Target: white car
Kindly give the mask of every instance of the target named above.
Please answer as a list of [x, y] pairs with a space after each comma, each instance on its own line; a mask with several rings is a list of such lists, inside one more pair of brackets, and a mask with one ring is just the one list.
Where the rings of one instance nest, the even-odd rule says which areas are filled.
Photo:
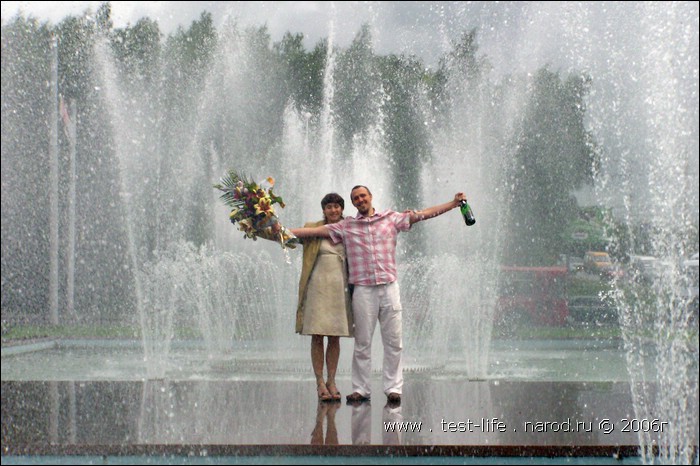
[[629, 261], [630, 277], [634, 277], [643, 278], [649, 280], [653, 280], [656, 275], [656, 268], [658, 263], [658, 259], [652, 256], [636, 255], [629, 255]]
[[688, 296], [692, 299], [697, 298], [699, 293], [699, 257], [698, 253], [694, 253], [689, 259], [682, 261], [681, 268], [687, 275], [688, 279]]
[[583, 258], [580, 257], [570, 256], [567, 261], [568, 263], [568, 268], [569, 272], [574, 273], [578, 272], [583, 270], [584, 266]]

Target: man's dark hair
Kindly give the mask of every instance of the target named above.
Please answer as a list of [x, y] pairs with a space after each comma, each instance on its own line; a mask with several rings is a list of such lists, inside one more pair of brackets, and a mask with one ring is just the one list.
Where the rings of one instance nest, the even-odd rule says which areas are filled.
[[351, 190], [351, 194], [355, 189], [362, 188], [366, 189], [369, 195], [372, 195], [370, 189], [363, 185], [355, 185]]
[[324, 209], [326, 205], [330, 203], [335, 203], [340, 205], [343, 210], [344, 208], [344, 200], [339, 194], [335, 193], [330, 193], [326, 195], [325, 195], [321, 201], [321, 205]]

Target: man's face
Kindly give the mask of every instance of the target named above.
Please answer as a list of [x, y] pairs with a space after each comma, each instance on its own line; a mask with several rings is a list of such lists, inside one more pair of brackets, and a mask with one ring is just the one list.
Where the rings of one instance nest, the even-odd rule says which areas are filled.
[[351, 200], [353, 204], [357, 209], [360, 214], [365, 215], [371, 213], [372, 209], [372, 196], [365, 187], [355, 188], [351, 193]]

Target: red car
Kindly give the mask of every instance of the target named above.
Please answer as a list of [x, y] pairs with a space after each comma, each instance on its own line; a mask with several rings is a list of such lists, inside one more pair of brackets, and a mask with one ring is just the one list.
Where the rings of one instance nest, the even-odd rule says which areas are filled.
[[501, 273], [502, 280], [500, 293], [495, 314], [495, 324], [530, 323], [534, 325], [555, 326], [563, 326], [569, 318], [569, 310], [566, 292], [566, 279], [568, 271], [566, 267], [551, 266], [546, 267], [501, 266]]

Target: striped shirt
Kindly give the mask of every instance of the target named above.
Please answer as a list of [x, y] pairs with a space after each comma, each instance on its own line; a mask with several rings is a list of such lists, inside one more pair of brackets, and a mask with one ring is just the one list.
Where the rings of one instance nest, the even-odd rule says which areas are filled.
[[397, 272], [395, 256], [398, 232], [407, 231], [411, 228], [410, 213], [400, 213], [389, 210], [379, 213], [375, 210], [374, 216], [366, 217], [359, 215], [355, 217], [348, 217], [337, 223], [324, 225], [330, 232], [331, 240], [335, 243], [344, 242], [349, 268], [349, 283], [356, 285], [377, 285], [391, 283], [397, 281]]

